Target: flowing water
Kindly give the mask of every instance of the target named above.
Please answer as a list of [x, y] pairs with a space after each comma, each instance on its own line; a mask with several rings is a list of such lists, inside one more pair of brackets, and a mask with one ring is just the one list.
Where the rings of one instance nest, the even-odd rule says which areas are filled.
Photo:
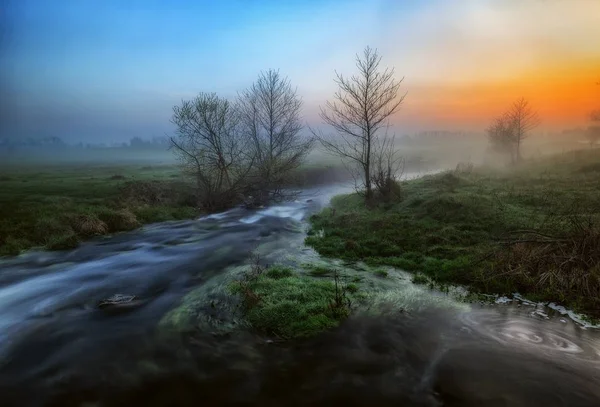
[[[359, 266], [334, 263], [351, 275], [363, 275], [373, 294], [370, 308], [358, 311], [338, 328], [313, 339], [290, 343], [277, 343], [252, 333], [237, 313], [235, 299], [227, 294], [226, 285], [239, 275], [252, 250], [260, 253], [264, 261], [289, 263], [328, 262], [303, 245], [308, 216], [323, 207], [333, 195], [348, 190], [345, 185], [305, 191], [296, 202], [257, 210], [236, 209], [199, 219], [146, 226], [140, 230], [90, 242], [70, 252], [32, 252], [0, 262], [0, 402], [1, 406], [138, 405], [304, 405], [587, 406], [600, 406], [600, 334], [595, 328], [582, 326], [565, 315], [539, 305], [516, 300], [494, 305], [471, 305], [455, 300], [456, 296], [413, 285], [406, 273], [392, 269], [388, 279], [375, 278]], [[98, 301], [116, 294], [136, 295], [141, 301], [139, 308], [116, 314], [97, 308]]]

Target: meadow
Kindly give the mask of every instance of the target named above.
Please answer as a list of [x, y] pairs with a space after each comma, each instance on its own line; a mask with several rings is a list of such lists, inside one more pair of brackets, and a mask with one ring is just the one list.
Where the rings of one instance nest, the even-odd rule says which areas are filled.
[[459, 164], [456, 169], [399, 183], [401, 194], [395, 201], [368, 207], [361, 196], [354, 194], [334, 197], [330, 206], [311, 218], [312, 227], [305, 242], [324, 256], [396, 267], [416, 273], [415, 282], [461, 283], [487, 293], [504, 294], [519, 292], [537, 300], [556, 301], [596, 315], [600, 309], [600, 150], [570, 152], [528, 161], [517, 168], [496, 169]]

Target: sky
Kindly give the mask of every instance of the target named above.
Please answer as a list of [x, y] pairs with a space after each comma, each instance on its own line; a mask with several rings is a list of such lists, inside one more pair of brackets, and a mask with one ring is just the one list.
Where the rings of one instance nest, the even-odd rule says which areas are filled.
[[35, 137], [58, 136], [70, 142], [121, 142], [136, 136], [150, 138], [170, 134], [172, 106], [205, 90], [230, 98], [251, 84], [263, 69], [279, 69], [297, 88], [304, 102], [304, 121], [318, 125], [318, 108], [335, 94], [335, 71], [348, 75], [355, 73], [355, 56], [367, 46], [376, 47], [382, 56], [382, 66], [393, 67], [398, 79], [404, 78], [402, 90], [408, 93], [401, 111], [393, 118], [395, 133], [406, 134], [424, 130], [482, 131], [491, 120], [516, 98], [525, 97], [540, 113], [543, 129], [585, 126], [589, 111], [600, 106], [600, 21], [600, 0], [252, 0], [189, 1], [175, 0], [0, 0], [0, 137]]

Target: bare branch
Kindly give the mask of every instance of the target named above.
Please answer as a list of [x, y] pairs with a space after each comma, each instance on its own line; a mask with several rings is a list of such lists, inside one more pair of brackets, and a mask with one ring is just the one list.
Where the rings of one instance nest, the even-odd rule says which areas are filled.
[[359, 73], [348, 78], [337, 72], [335, 81], [339, 88], [334, 95], [334, 100], [326, 102], [325, 106], [320, 108], [320, 117], [324, 123], [332, 128], [333, 134], [326, 134], [310, 129], [312, 133], [328, 153], [337, 156], [358, 166], [362, 172], [362, 182], [367, 198], [372, 197], [372, 165], [376, 151], [375, 146], [380, 142], [380, 148], [394, 144], [387, 144], [385, 136], [381, 136], [380, 130], [389, 123], [389, 119], [398, 111], [407, 94], [399, 95], [399, 90], [404, 78], [396, 81], [393, 69], [380, 69], [381, 58], [375, 49], [367, 47], [361, 55], [356, 55], [356, 66]]

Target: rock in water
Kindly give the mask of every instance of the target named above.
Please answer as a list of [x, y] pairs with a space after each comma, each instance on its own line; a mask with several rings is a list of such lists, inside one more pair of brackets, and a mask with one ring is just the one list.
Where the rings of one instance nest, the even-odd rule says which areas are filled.
[[129, 311], [138, 308], [144, 303], [134, 295], [116, 294], [106, 299], [102, 300], [98, 303], [98, 308], [108, 312], [112, 312]]

